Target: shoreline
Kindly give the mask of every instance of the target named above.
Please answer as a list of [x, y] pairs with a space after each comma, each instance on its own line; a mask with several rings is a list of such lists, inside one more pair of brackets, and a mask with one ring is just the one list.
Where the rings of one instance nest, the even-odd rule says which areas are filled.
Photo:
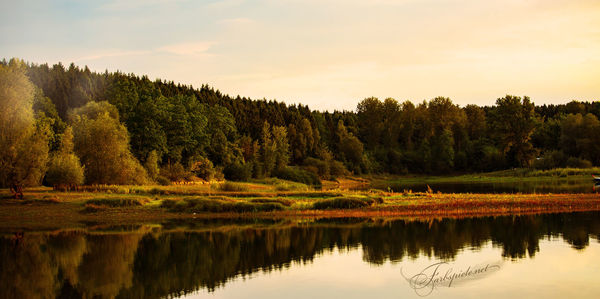
[[[86, 211], [85, 201], [73, 199], [88, 196], [107, 196], [103, 193], [74, 193], [69, 195], [73, 198], [66, 200], [32, 199], [26, 200], [0, 199], [0, 231], [7, 232], [46, 230], [55, 230], [69, 228], [83, 228], [93, 226], [131, 226], [147, 224], [159, 224], [171, 221], [183, 221], [190, 222], [208, 220], [257, 219], [278, 220], [306, 220], [354, 218], [379, 218], [383, 219], [400, 218], [413, 219], [460, 218], [494, 216], [600, 211], [600, 195], [591, 193], [587, 194], [427, 194], [423, 193], [407, 195], [395, 193], [379, 193], [382, 202], [359, 208], [337, 209], [300, 209], [290, 208], [274, 211], [236, 212], [199, 212], [187, 211], [175, 212], [161, 207], [156, 203], [151, 202], [141, 206], [103, 207], [94, 211]], [[311, 198], [313, 202], [323, 198]], [[154, 202], [162, 200], [156, 198]]]

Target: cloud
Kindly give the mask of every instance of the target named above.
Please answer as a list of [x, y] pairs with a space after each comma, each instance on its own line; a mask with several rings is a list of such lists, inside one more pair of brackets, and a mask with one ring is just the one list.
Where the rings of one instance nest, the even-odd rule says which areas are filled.
[[109, 51], [101, 52], [96, 54], [85, 56], [84, 56], [74, 59], [74, 62], [78, 62], [87, 61], [97, 60], [105, 58], [119, 57], [126, 56], [136, 56], [148, 54], [152, 53], [152, 51], [137, 51], [115, 50], [107, 50]]
[[109, 49], [97, 52], [91, 55], [82, 56], [73, 60], [75, 62], [81, 62], [99, 60], [107, 58], [112, 58], [130, 56], [145, 56], [163, 53], [182, 56], [189, 56], [210, 55], [206, 52], [216, 43], [212, 42], [188, 42], [186, 43], [181, 43], [168, 45], [153, 49], [147, 50], [133, 50]]
[[191, 55], [208, 54], [206, 53], [215, 43], [213, 42], [191, 42], [185, 43], [173, 44], [161, 47], [156, 50], [160, 52], [164, 52], [176, 55]]

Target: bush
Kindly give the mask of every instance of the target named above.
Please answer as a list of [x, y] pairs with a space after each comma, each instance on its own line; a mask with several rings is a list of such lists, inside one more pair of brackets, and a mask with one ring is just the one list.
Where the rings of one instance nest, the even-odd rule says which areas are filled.
[[190, 176], [190, 173], [186, 172], [183, 166], [183, 165], [178, 162], [174, 164], [168, 164], [160, 168], [160, 176], [162, 176], [170, 180], [171, 181], [180, 181], [184, 180]]
[[561, 151], [549, 151], [544, 154], [541, 158], [535, 160], [532, 166], [536, 169], [545, 170], [562, 167], [566, 166], [566, 158], [565, 154]]
[[92, 199], [85, 202], [86, 205], [102, 206], [117, 207], [123, 207], [140, 206], [144, 204], [144, 200], [136, 198], [98, 198], [96, 199]]
[[166, 186], [170, 185], [171, 183], [171, 181], [167, 178], [163, 176], [158, 176], [156, 179], [156, 181], [159, 185]]
[[590, 168], [592, 167], [592, 163], [590, 161], [583, 159], [574, 157], [570, 157], [567, 161], [566, 163], [567, 167], [574, 168]]
[[46, 176], [47, 183], [55, 187], [55, 189], [61, 186], [81, 185], [84, 181], [84, 170], [78, 158], [73, 154], [58, 154], [51, 159]]
[[190, 212], [188, 213], [209, 212], [215, 213], [230, 212], [240, 213], [249, 212], [263, 212], [279, 210], [283, 210], [284, 206], [278, 202], [237, 202], [223, 201], [205, 198], [194, 198], [190, 199], [186, 199], [181, 201], [165, 200], [160, 206], [174, 212]]
[[208, 159], [204, 157], [198, 157], [195, 162], [191, 163], [190, 170], [194, 175], [207, 181], [213, 180], [217, 171], [214, 167], [213, 163]]
[[330, 174], [330, 169], [329, 165], [326, 161], [310, 157], [305, 159], [304, 164], [304, 169], [315, 173], [319, 175], [319, 177], [324, 178], [329, 178]]
[[313, 204], [312, 209], [322, 210], [327, 209], [354, 209], [366, 207], [374, 204], [376, 202], [372, 199], [367, 198], [365, 199], [361, 198], [343, 197], [336, 198], [328, 199], [318, 201]]
[[249, 191], [249, 189], [247, 185], [239, 183], [230, 182], [226, 182], [218, 185], [218, 190], [222, 191], [231, 192], [242, 192]]
[[251, 179], [252, 175], [252, 170], [253, 166], [249, 163], [240, 163], [236, 162], [227, 165], [224, 169], [223, 172], [225, 179], [235, 181], [247, 181]]
[[330, 173], [331, 177], [335, 178], [341, 176], [346, 175], [348, 171], [342, 162], [336, 160], [332, 160], [330, 164]]
[[303, 183], [308, 185], [321, 186], [321, 182], [317, 175], [311, 172], [301, 169], [297, 167], [287, 167], [282, 169], [281, 169], [274, 172], [273, 175], [278, 178], [287, 180], [297, 182]]
[[249, 202], [256, 203], [271, 203], [280, 204], [284, 206], [291, 206], [293, 203], [293, 201], [288, 199], [280, 198], [257, 198], [253, 199], [250, 199]]

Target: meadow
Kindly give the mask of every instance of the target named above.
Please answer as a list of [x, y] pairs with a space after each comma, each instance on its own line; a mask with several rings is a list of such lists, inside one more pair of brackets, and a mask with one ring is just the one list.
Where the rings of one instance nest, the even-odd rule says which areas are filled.
[[[44, 229], [75, 227], [98, 224], [109, 225], [121, 225], [159, 222], [168, 219], [211, 218], [299, 218], [364, 217], [460, 217], [600, 210], [600, 198], [596, 193], [580, 194], [466, 194], [441, 193], [430, 189], [426, 192], [415, 192], [408, 190], [397, 192], [369, 188], [364, 179], [350, 179], [339, 182], [325, 181], [321, 190], [300, 183], [271, 178], [245, 182], [225, 182], [155, 186], [94, 185], [79, 187], [78, 191], [56, 191], [48, 187], [27, 188], [24, 200], [11, 199], [9, 191], [5, 189], [0, 190], [0, 219], [3, 219], [0, 228], [7, 229], [13, 228]], [[466, 180], [468, 176], [446, 177], [446, 180]], [[548, 179], [548, 173], [543, 177], [528, 172], [528, 178], [539, 178]], [[502, 178], [496, 173], [488, 173], [487, 179]], [[401, 178], [386, 178], [391, 181]], [[373, 182], [377, 183], [377, 178], [372, 178]], [[441, 178], [428, 178], [435, 181]]]

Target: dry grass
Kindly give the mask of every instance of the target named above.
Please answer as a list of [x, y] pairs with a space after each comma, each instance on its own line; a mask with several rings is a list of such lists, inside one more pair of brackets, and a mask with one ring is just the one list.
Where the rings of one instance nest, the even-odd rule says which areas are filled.
[[[85, 189], [87, 192], [59, 192], [45, 187], [25, 189], [25, 200], [6, 199], [11, 196], [7, 189], [0, 190], [0, 213], [0, 229], [9, 227], [46, 227], [79, 226], [83, 223], [131, 223], [160, 221], [173, 218], [229, 218], [248, 217], [252, 218], [327, 217], [456, 217], [536, 213], [600, 210], [600, 196], [596, 194], [459, 194], [417, 193], [407, 190], [397, 193], [376, 190], [356, 191], [318, 191], [312, 190], [278, 191], [272, 186], [254, 182], [245, 183], [249, 191], [223, 191], [211, 189], [209, 185], [171, 186], [144, 186], [115, 188], [106, 186]], [[253, 186], [267, 186], [258, 190]]]

